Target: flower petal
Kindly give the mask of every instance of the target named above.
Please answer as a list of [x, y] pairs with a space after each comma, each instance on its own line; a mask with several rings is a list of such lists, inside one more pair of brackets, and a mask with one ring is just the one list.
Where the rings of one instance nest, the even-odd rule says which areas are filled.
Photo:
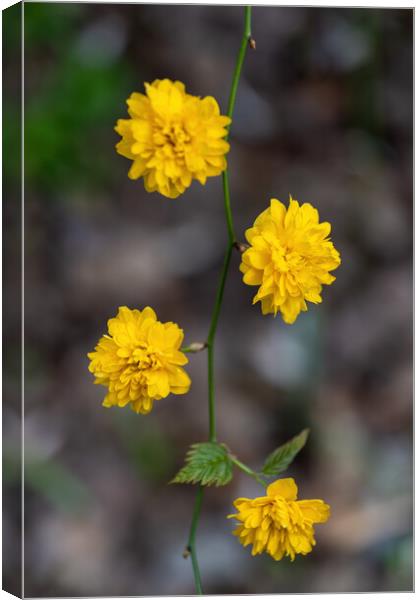
[[280, 479], [274, 482], [267, 487], [267, 492], [268, 496], [280, 496], [287, 500], [296, 500], [297, 496], [298, 490], [297, 486], [293, 478], [283, 478], [285, 479]]

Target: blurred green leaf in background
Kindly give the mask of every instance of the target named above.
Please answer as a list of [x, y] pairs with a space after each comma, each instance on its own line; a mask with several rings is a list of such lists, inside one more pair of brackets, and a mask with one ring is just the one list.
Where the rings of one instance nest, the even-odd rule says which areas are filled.
[[[68, 191], [77, 187], [106, 186], [112, 178], [112, 171], [109, 167], [114, 151], [113, 128], [116, 120], [124, 110], [125, 90], [129, 88], [130, 69], [126, 62], [119, 62], [118, 58], [125, 45], [125, 33], [118, 23], [105, 19], [101, 22], [81, 29], [78, 21], [88, 6], [68, 4], [56, 5], [30, 4], [25, 5], [25, 47], [26, 69], [28, 73], [25, 95], [25, 170], [27, 186], [36, 186], [49, 191], [60, 189]], [[31, 79], [31, 59], [43, 63], [42, 76], [36, 80]]]

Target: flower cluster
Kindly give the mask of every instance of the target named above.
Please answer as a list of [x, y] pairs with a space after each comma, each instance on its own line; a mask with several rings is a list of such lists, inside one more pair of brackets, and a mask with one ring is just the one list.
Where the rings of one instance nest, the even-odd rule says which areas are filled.
[[229, 150], [229, 144], [224, 139], [227, 134], [226, 126], [230, 124], [231, 119], [221, 115], [217, 101], [209, 96], [202, 99], [187, 93], [182, 82], [165, 79], [145, 84], [146, 94], [132, 93], [127, 102], [130, 119], [119, 119], [115, 129], [123, 138], [116, 146], [118, 153], [133, 161], [129, 174], [130, 179], [144, 178], [145, 189], [150, 192], [156, 191], [169, 198], [176, 198], [188, 188], [194, 179], [205, 185], [208, 177], [220, 175], [226, 168], [226, 154]]
[[[227, 168], [226, 155], [229, 150], [227, 135], [231, 119], [220, 114], [219, 106], [213, 97], [200, 98], [187, 93], [183, 82], [157, 79], [151, 84], [145, 84], [145, 94], [133, 92], [127, 101], [130, 119], [119, 119], [115, 128], [122, 138], [116, 146], [117, 152], [133, 162], [128, 174], [131, 179], [143, 178], [145, 189], [170, 198], [177, 198], [196, 180], [205, 185], [207, 177], [218, 176]], [[288, 208], [277, 199], [271, 199], [270, 206], [259, 215], [252, 226], [244, 233], [249, 244], [243, 253], [240, 268], [245, 284], [258, 287], [253, 303], [261, 302], [262, 314], [280, 312], [285, 322], [292, 325], [300, 313], [307, 310], [307, 302], [321, 303], [322, 286], [331, 284], [336, 278], [330, 273], [340, 265], [341, 259], [330, 238], [331, 225], [327, 222], [320, 222], [318, 211], [309, 203], [301, 204], [291, 197]], [[154, 402], [172, 394], [185, 394], [190, 390], [191, 380], [183, 368], [188, 361], [185, 352], [205, 348], [207, 344], [193, 344], [182, 351], [183, 331], [173, 322], [160, 323], [153, 309], [149, 307], [139, 310], [121, 306], [116, 317], [108, 320], [108, 334], [101, 337], [93, 352], [89, 353], [89, 370], [95, 377], [95, 383], [107, 387], [107, 393], [103, 402], [104, 407], [129, 405], [136, 413], [147, 414], [152, 410]], [[267, 553], [276, 561], [288, 556], [293, 561], [296, 555], [309, 553], [315, 545], [314, 524], [327, 522], [331, 508], [322, 500], [297, 500], [297, 487], [292, 477], [275, 481], [267, 487], [266, 495], [252, 499], [239, 497], [234, 503], [237, 513], [228, 516], [237, 520], [238, 525], [234, 532], [243, 546], [252, 545], [252, 555]], [[233, 463], [264, 484], [260, 476], [234, 458], [224, 444], [217, 444], [210, 435], [211, 442], [193, 445], [187, 458], [187, 464], [173, 481], [225, 484], [231, 479]], [[261, 473], [264, 477], [277, 476], [286, 469], [306, 440], [307, 432], [289, 441], [289, 462], [274, 468], [271, 460], [269, 470], [264, 466]], [[225, 264], [222, 283], [229, 267], [229, 259]], [[285, 446], [281, 446], [283, 464], [285, 460]], [[223, 283], [217, 299], [221, 302]]]
[[189, 361], [184, 353], [179, 350], [183, 339], [183, 331], [173, 322], [162, 323], [158, 321], [155, 312], [149, 307], [140, 310], [130, 310], [127, 306], [119, 307], [117, 316], [108, 320], [108, 335], [104, 335], [99, 341], [94, 351], [88, 354], [90, 361], [89, 370], [96, 377], [95, 382], [108, 388], [108, 392], [103, 402], [104, 407], [118, 406], [123, 407], [129, 404], [136, 413], [146, 414], [151, 411], [154, 401], [167, 397], [169, 393], [182, 394], [188, 392], [191, 382], [189, 377], [182, 367]]
[[340, 265], [340, 255], [329, 238], [331, 227], [328, 222], [320, 223], [318, 212], [310, 203], [300, 204], [291, 197], [288, 209], [278, 199], [272, 199], [269, 207], [257, 217], [253, 226], [247, 230], [245, 234], [250, 246], [243, 254], [240, 269], [243, 274], [244, 283], [259, 287], [253, 302], [261, 301], [262, 314], [281, 312], [285, 323], [293, 324], [300, 312], [308, 310], [306, 302], [321, 303], [321, 286], [331, 284], [336, 278], [329, 273]]
[[321, 500], [297, 500], [297, 487], [293, 478], [285, 478], [276, 481], [268, 486], [266, 496], [258, 497], [253, 499], [245, 498], [239, 498], [233, 503], [238, 512], [228, 516], [235, 519], [240, 523], [234, 532], [243, 546], [252, 545], [252, 556], [266, 552], [276, 561], [280, 560], [286, 555], [293, 561], [297, 553], [304, 555], [310, 552], [315, 544], [313, 524], [327, 521], [330, 514], [330, 507]]

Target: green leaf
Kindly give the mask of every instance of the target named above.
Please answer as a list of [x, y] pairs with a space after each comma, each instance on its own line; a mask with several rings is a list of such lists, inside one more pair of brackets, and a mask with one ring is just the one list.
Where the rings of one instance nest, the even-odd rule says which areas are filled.
[[175, 476], [170, 483], [199, 483], [202, 485], [211, 485], [220, 486], [228, 484], [232, 478], [233, 464], [227, 449], [224, 445], [213, 442], [206, 442], [193, 444], [187, 453], [184, 467]]
[[292, 462], [297, 454], [304, 446], [307, 440], [309, 433], [309, 429], [304, 429], [304, 430], [287, 442], [272, 452], [265, 461], [262, 471], [265, 475], [273, 476], [284, 472]]

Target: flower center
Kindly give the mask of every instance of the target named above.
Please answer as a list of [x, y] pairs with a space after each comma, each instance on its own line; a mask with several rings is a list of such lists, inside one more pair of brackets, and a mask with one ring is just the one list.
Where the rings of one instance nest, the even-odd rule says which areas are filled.
[[157, 369], [162, 367], [162, 363], [159, 356], [149, 348], [142, 347], [138, 347], [133, 350], [131, 357], [130, 357], [128, 362], [133, 365], [136, 364], [136, 368], [141, 371], [153, 369]]
[[294, 271], [298, 270], [304, 266], [305, 262], [305, 258], [299, 253], [292, 249], [285, 247], [279, 247], [272, 250], [272, 258], [276, 269], [282, 273], [286, 273], [290, 271]]
[[184, 129], [181, 124], [177, 123], [171, 123], [173, 124], [161, 126], [157, 129], [155, 131], [153, 135], [153, 141], [156, 146], [163, 149], [167, 153], [183, 154], [185, 150], [185, 146], [191, 142], [191, 137]]

